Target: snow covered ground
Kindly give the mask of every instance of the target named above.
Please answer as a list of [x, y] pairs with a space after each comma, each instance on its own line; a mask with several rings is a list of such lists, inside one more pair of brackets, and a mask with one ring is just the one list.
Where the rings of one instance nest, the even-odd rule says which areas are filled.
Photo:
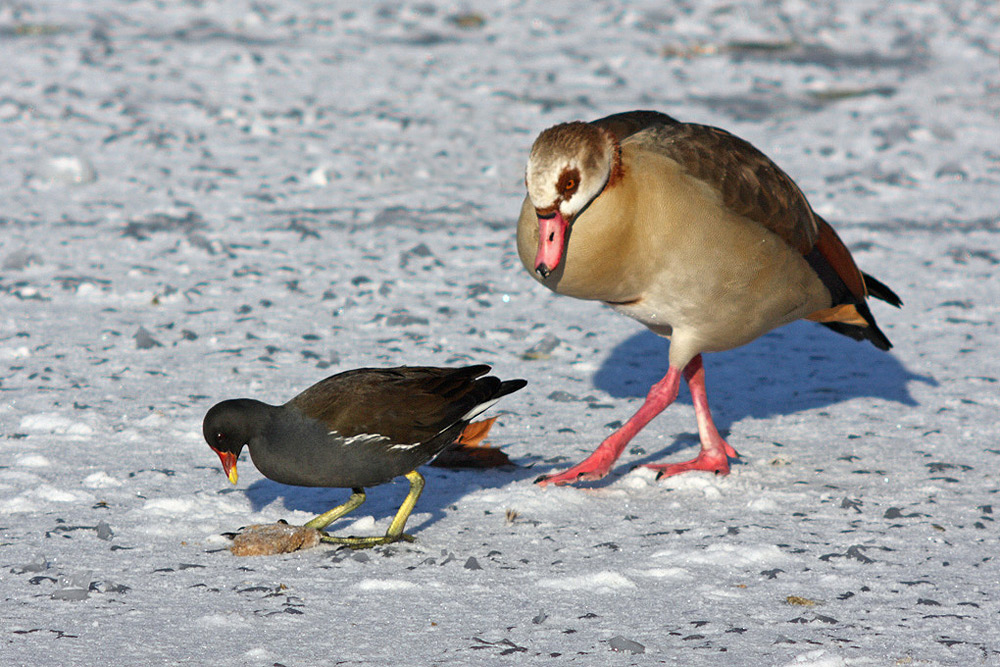
[[[1000, 6], [994, 0], [778, 2], [335, 2], [0, 0], [0, 660], [1, 664], [434, 665], [444, 664], [913, 665], [999, 664], [1000, 268]], [[579, 460], [632, 411], [666, 368], [666, 343], [599, 305], [553, 296], [522, 271], [512, 242], [527, 148], [545, 126], [637, 108], [725, 127], [755, 143], [789, 172], [850, 245], [859, 264], [900, 292], [905, 308], [872, 307], [895, 347], [888, 355], [805, 322], [776, 331], [746, 348], [706, 358], [712, 409], [741, 459], [725, 479], [696, 473], [657, 483], [634, 463], [691, 457], [698, 443], [687, 394], [635, 440], [611, 478], [579, 488], [537, 488], [533, 478]], [[520, 466], [487, 472], [426, 469], [428, 484], [409, 526], [417, 542], [356, 553], [324, 547], [283, 556], [238, 560], [219, 534], [254, 522], [302, 521], [345, 499], [346, 491], [284, 487], [262, 478], [247, 460], [233, 489], [200, 435], [201, 416], [216, 400], [245, 395], [279, 403], [324, 376], [360, 365], [490, 363], [501, 377], [529, 379], [528, 388], [501, 401], [492, 437]], [[369, 502], [335, 532], [383, 532], [407, 488], [402, 481], [369, 491]]]

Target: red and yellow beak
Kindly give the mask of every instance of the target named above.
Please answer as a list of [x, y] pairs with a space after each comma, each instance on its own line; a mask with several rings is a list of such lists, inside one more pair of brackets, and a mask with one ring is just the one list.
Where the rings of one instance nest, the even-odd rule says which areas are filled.
[[228, 479], [233, 485], [237, 484], [238, 479], [237, 462], [237, 457], [234, 453], [221, 451], [213, 449], [219, 456], [223, 469]]
[[537, 252], [535, 260], [535, 271], [544, 279], [558, 267], [562, 259], [566, 239], [566, 235], [569, 225], [557, 210], [551, 217], [539, 217], [539, 238]]

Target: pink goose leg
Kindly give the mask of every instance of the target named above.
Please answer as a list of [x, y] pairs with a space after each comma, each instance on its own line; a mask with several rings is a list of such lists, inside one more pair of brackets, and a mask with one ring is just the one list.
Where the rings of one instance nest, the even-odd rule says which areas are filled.
[[701, 355], [697, 355], [684, 369], [684, 376], [690, 388], [698, 425], [701, 444], [701, 450], [696, 458], [686, 462], [671, 464], [648, 464], [644, 466], [659, 471], [657, 479], [692, 470], [698, 470], [714, 472], [719, 475], [729, 474], [729, 458], [737, 458], [738, 454], [719, 434], [712, 418], [708, 403], [705, 385], [705, 375]]
[[[676, 400], [679, 390], [681, 371], [671, 366], [662, 380], [651, 388], [643, 405], [624, 425], [604, 440], [598, 448], [584, 461], [562, 473], [542, 476], [535, 481], [541, 485], [551, 484], [562, 485], [579, 481], [594, 481], [605, 477], [630, 440], [657, 415]], [[688, 470], [710, 470], [720, 474], [727, 474], [729, 469], [727, 456], [736, 457], [736, 451], [722, 439], [713, 423], [707, 404], [701, 355], [697, 355], [684, 369], [683, 374], [691, 389], [702, 441], [702, 450], [697, 458], [687, 463], [648, 466], [661, 471], [659, 477], [676, 474]]]
[[611, 467], [621, 454], [628, 442], [647, 424], [675, 400], [679, 391], [681, 373], [679, 369], [671, 366], [662, 380], [652, 386], [643, 405], [624, 425], [604, 440], [596, 450], [584, 461], [562, 473], [542, 476], [535, 481], [543, 486], [550, 483], [560, 485], [581, 481], [595, 481], [607, 475]]

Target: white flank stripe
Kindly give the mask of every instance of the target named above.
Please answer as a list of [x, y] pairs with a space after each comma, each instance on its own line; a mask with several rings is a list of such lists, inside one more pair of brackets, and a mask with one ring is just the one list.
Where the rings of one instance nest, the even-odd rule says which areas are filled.
[[471, 420], [487, 410], [501, 400], [496, 398], [478, 405], [462, 416], [462, 420]]
[[[363, 433], [343, 439], [342, 446], [348, 446], [358, 444], [372, 444], [387, 439], [384, 435], [372, 434]], [[339, 437], [339, 433], [335, 431], [330, 431], [328, 434], [332, 436]]]
[[388, 449], [393, 450], [407, 450], [415, 448], [422, 444], [420, 441], [415, 443], [407, 444], [398, 444], [390, 446]]

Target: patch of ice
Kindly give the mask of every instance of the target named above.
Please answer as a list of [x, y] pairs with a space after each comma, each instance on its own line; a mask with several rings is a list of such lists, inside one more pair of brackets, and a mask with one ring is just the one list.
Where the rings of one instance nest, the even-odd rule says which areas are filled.
[[225, 628], [241, 627], [247, 625], [246, 620], [239, 614], [229, 613], [231, 614], [211, 614], [203, 616], [197, 619], [196, 624], [199, 628], [203, 626]]
[[50, 460], [44, 456], [36, 454], [32, 454], [19, 457], [16, 461], [17, 466], [37, 468], [51, 466]]
[[17, 496], [0, 501], [0, 513], [9, 514], [41, 511], [39, 505], [26, 495], [22, 494]]
[[658, 485], [658, 481], [656, 478], [657, 472], [649, 468], [641, 467], [636, 467], [617, 482], [619, 486], [630, 489], [646, 489]]
[[37, 170], [36, 179], [31, 179], [42, 189], [58, 185], [65, 186], [75, 186], [91, 184], [97, 180], [97, 173], [93, 165], [85, 158], [74, 156], [56, 156], [43, 161]]
[[716, 499], [722, 496], [722, 487], [729, 486], [729, 477], [720, 477], [711, 472], [692, 471], [686, 473], [661, 479], [658, 483], [666, 490], [683, 491], [700, 491], [707, 499]]
[[42, 505], [47, 502], [68, 503], [79, 503], [90, 502], [94, 499], [88, 494], [81, 492], [66, 491], [47, 484], [43, 484], [28, 490], [14, 497], [0, 501], [0, 512], [15, 513], [41, 511]]
[[394, 591], [407, 590], [417, 588], [417, 584], [408, 581], [383, 579], [363, 579], [357, 584], [357, 588], [364, 591]]
[[762, 496], [750, 500], [747, 504], [747, 508], [752, 511], [759, 512], [772, 512], [781, 510], [782, 508], [774, 497], [767, 496]]
[[82, 282], [77, 288], [76, 293], [77, 297], [85, 297], [93, 295], [102, 295], [105, 290], [91, 282]]
[[85, 502], [93, 499], [90, 495], [82, 492], [76, 492], [64, 490], [47, 484], [45, 484], [26, 492], [42, 500], [52, 502]]
[[30, 432], [54, 432], [60, 429], [68, 428], [73, 422], [73, 421], [61, 415], [53, 413], [39, 413], [22, 417], [19, 426], [19, 430]]
[[594, 501], [586, 493], [587, 489], [580, 489], [572, 486], [548, 487], [543, 488], [535, 485], [526, 485], [522, 487], [507, 487], [485, 491], [478, 491], [473, 498], [476, 501], [492, 507], [512, 507], [522, 513], [540, 514], [561, 513], [577, 507], [586, 507]]
[[248, 661], [259, 662], [266, 662], [273, 661], [277, 656], [266, 649], [261, 647], [257, 647], [248, 650], [243, 654], [243, 658]]
[[67, 435], [82, 436], [88, 436], [94, 434], [94, 429], [90, 425], [80, 422], [73, 422], [65, 432]]
[[857, 664], [856, 660], [848, 660], [840, 656], [829, 654], [825, 649], [817, 649], [817, 650], [798, 655], [792, 661], [785, 663], [784, 667], [846, 667], [851, 664]]
[[122, 486], [123, 482], [103, 471], [100, 471], [87, 476], [83, 481], [82, 485], [87, 488], [97, 489], [102, 488], [110, 488]]
[[[225, 514], [247, 514], [246, 508], [238, 503], [239, 495], [232, 500], [227, 497], [196, 495], [190, 498], [151, 498], [144, 503], [141, 509], [155, 516], [172, 517], [182, 518], [189, 521], [198, 521], [211, 518], [211, 526], [207, 530], [213, 530], [218, 521], [218, 517]], [[242, 520], [249, 521], [249, 517], [243, 516]]]
[[146, 416], [133, 422], [135, 425], [150, 428], [159, 429], [168, 424], [170, 421], [164, 413], [158, 410], [152, 412]]
[[603, 571], [597, 573], [571, 577], [547, 578], [539, 580], [538, 585], [544, 588], [549, 588], [566, 591], [577, 590], [585, 590], [591, 593], [609, 593], [622, 590], [637, 588], [636, 584], [624, 576], [615, 572]]
[[664, 579], [671, 579], [673, 580], [689, 578], [691, 575], [689, 571], [683, 568], [677, 567], [670, 567], [666, 568], [651, 568], [639, 570], [635, 570], [634, 574], [641, 576]]
[[31, 415], [26, 415], [20, 420], [19, 430], [31, 433], [50, 433], [76, 435], [89, 435], [93, 433], [93, 428], [86, 424], [66, 417], [56, 413], [38, 413]]
[[727, 567], [740, 567], [763, 566], [787, 560], [786, 555], [775, 545], [737, 545], [714, 543], [702, 550], [696, 551], [663, 550], [653, 553], [651, 558], [669, 560], [675, 562], [693, 562], [723, 565]]
[[347, 531], [353, 534], [360, 534], [373, 532], [375, 530], [376, 524], [375, 520], [373, 516], [363, 516], [365, 517], [360, 517], [351, 524]]
[[218, 533], [210, 533], [203, 539], [204, 545], [214, 548], [222, 546], [228, 548], [233, 542], [227, 537]]
[[26, 346], [21, 346], [17, 347], [6, 347], [0, 348], [0, 359], [4, 360], [21, 359], [28, 358], [31, 354], [30, 349]]
[[321, 187], [328, 186], [331, 178], [334, 174], [333, 169], [326, 165], [317, 167], [308, 172], [308, 180], [310, 184]]
[[738, 545], [715, 543], [709, 545], [705, 550], [698, 552], [695, 558], [702, 562], [713, 563], [730, 567], [760, 566], [772, 564], [786, 559], [785, 554], [775, 545]]
[[147, 500], [142, 509], [153, 514], [174, 516], [175, 515], [188, 514], [195, 509], [196, 503], [192, 500], [184, 498], [157, 498]]

